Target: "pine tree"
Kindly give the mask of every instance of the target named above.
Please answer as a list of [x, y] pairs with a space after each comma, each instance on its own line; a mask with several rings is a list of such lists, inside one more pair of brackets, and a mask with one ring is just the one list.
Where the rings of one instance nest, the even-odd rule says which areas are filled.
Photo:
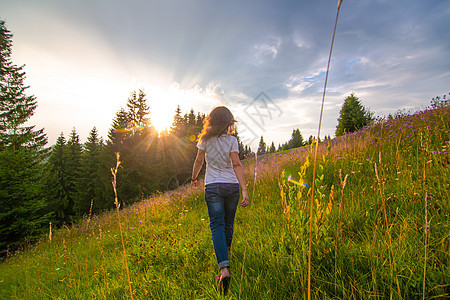
[[130, 127], [132, 127], [131, 123], [131, 119], [130, 119], [128, 114], [123, 107], [116, 114], [115, 118], [113, 120], [112, 127], [109, 131], [108, 137], [109, 139], [109, 145], [112, 151], [116, 152], [120, 151], [126, 140], [129, 135], [131, 135], [131, 131]]
[[194, 109], [191, 108], [190, 113], [189, 111], [188, 117], [187, 124], [190, 126], [194, 127], [196, 124], [196, 118], [195, 114]]
[[46, 222], [48, 216], [44, 215], [45, 204], [41, 198], [42, 186], [42, 162], [45, 158], [47, 151], [44, 147], [48, 140], [42, 129], [36, 130], [31, 126], [24, 125], [34, 113], [37, 103], [35, 96], [27, 96], [25, 92], [28, 87], [24, 85], [25, 73], [22, 66], [18, 67], [11, 60], [12, 35], [5, 25], [4, 21], [0, 19], [0, 251], [9, 246], [15, 246], [27, 235], [37, 230]]
[[340, 136], [346, 133], [350, 133], [355, 131], [369, 124], [372, 120], [372, 113], [364, 108], [358, 98], [353, 93], [346, 98], [340, 112], [340, 115], [338, 119], [338, 123], [336, 131], [336, 136]]
[[188, 137], [191, 137], [192, 135], [196, 136], [198, 134], [198, 130], [196, 124], [196, 117], [193, 109], [192, 108], [187, 116], [187, 122], [186, 120], [187, 129], [187, 133], [186, 133]]
[[134, 151], [133, 147], [141, 143], [141, 137], [146, 135], [146, 132], [155, 130], [150, 125], [149, 108], [146, 102], [146, 96], [144, 90], [139, 90], [139, 92], [133, 91], [127, 101], [126, 105], [127, 109], [122, 108], [117, 112], [108, 135], [110, 148], [114, 152]]
[[99, 138], [97, 130], [95, 126], [90, 132], [83, 149], [81, 164], [82, 166], [80, 179], [78, 189], [78, 196], [74, 206], [77, 215], [89, 214], [92, 201], [93, 212], [97, 212], [112, 206], [112, 201], [108, 201], [108, 196], [110, 193], [110, 177], [107, 171], [109, 170], [103, 158], [104, 146], [102, 140]]
[[68, 164], [66, 142], [63, 133], [61, 133], [51, 151], [46, 167], [45, 197], [51, 211], [54, 212], [54, 217], [51, 221], [55, 224], [63, 223], [63, 222], [68, 221], [72, 211], [73, 205], [70, 201], [71, 195], [69, 179], [70, 177]]
[[206, 114], [202, 114], [199, 112], [197, 113], [196, 124], [196, 128], [198, 132], [202, 132], [201, 131], [203, 127], [203, 122], [206, 116], [204, 115]]
[[82, 147], [80, 141], [79, 136], [74, 128], [73, 128], [66, 146], [67, 150], [66, 160], [67, 168], [67, 172], [68, 204], [66, 211], [66, 215], [70, 215], [70, 216], [75, 214], [74, 207], [74, 203], [78, 194], [79, 183], [81, 174], [81, 165]]
[[293, 130], [291, 138], [289, 142], [288, 143], [289, 149], [297, 148], [303, 146], [303, 137], [299, 129], [294, 129], [296, 130]]
[[258, 156], [264, 154], [266, 150], [266, 143], [264, 141], [263, 136], [261, 136], [258, 148], [257, 153]]
[[244, 152], [243, 151], [243, 156], [244, 158], [249, 154], [251, 153], [251, 148], [249, 146], [245, 145]]
[[237, 140], [238, 141], [238, 145], [239, 157], [241, 160], [244, 159], [246, 153], [245, 152], [245, 147], [240, 138], [238, 134], [238, 130], [236, 128], [233, 135]]
[[146, 102], [146, 95], [143, 90], [139, 90], [138, 94], [134, 90], [128, 100], [127, 105], [128, 110], [127, 115], [128, 113], [128, 119], [132, 122], [133, 128], [133, 132], [141, 130], [150, 124], [150, 120], [148, 116], [149, 114], [149, 108]]
[[115, 152], [119, 152], [122, 163], [122, 167], [120, 170], [120, 180], [117, 187], [119, 198], [125, 201], [136, 200], [139, 196], [151, 194], [158, 182], [153, 175], [159, 171], [154, 167], [156, 158], [155, 159], [156, 146], [158, 143], [158, 133], [151, 125], [148, 115], [150, 110], [146, 103], [146, 95], [141, 89], [139, 93], [133, 92], [127, 102], [127, 109], [122, 109], [117, 113], [110, 131], [107, 149], [107, 160], [112, 164], [115, 162], [109, 160], [115, 157]]
[[276, 149], [273, 141], [269, 149], [269, 153], [273, 153], [277, 150]]
[[185, 136], [185, 129], [186, 125], [184, 119], [181, 114], [181, 109], [179, 105], [178, 105], [174, 116], [172, 125], [170, 129], [170, 133], [174, 135], [179, 138]]

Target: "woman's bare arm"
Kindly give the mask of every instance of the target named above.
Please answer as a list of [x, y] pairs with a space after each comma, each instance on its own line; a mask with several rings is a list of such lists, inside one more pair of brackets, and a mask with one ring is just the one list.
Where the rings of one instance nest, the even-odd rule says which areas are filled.
[[205, 157], [205, 152], [204, 150], [198, 149], [197, 155], [193, 166], [192, 177], [191, 176], [192, 182], [192, 186], [195, 188], [197, 185], [197, 177], [203, 165], [203, 164]]
[[246, 207], [249, 203], [249, 199], [244, 175], [244, 171], [243, 167], [239, 158], [238, 152], [231, 152], [230, 155], [232, 161], [233, 167], [233, 169], [235, 173], [241, 188], [243, 198], [240, 204], [242, 207]]

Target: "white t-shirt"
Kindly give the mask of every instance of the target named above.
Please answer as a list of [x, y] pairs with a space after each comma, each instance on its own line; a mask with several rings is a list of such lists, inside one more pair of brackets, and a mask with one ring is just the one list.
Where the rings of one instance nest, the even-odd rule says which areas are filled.
[[196, 147], [206, 152], [206, 166], [205, 185], [212, 183], [239, 183], [233, 169], [232, 161], [230, 155], [231, 152], [239, 152], [237, 137], [225, 134], [209, 138], [206, 142], [199, 141]]

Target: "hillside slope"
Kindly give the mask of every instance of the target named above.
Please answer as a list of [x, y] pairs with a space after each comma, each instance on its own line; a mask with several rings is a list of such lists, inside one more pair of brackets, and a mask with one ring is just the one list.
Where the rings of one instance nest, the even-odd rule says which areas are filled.
[[[450, 110], [449, 106], [380, 121], [371, 127], [320, 145], [313, 208], [311, 267], [311, 292], [314, 299], [368, 298], [383, 299], [391, 297], [395, 299], [450, 297], [449, 239], [450, 185], [449, 156]], [[252, 203], [249, 208], [238, 208], [231, 258], [232, 278], [229, 299], [303, 299], [307, 296], [309, 222], [313, 164], [309, 146], [284, 153], [263, 157], [257, 163], [256, 179], [253, 183], [254, 162], [246, 164], [246, 176]], [[120, 211], [120, 216], [133, 299], [214, 299], [218, 296], [215, 290], [217, 269], [208, 224], [208, 218], [202, 190], [183, 187], [173, 191], [155, 196]], [[99, 216], [91, 216], [75, 226], [62, 228], [45, 237], [37, 244], [9, 258], [0, 265], [0, 299], [124, 299], [130, 296], [117, 213], [112, 211]]]

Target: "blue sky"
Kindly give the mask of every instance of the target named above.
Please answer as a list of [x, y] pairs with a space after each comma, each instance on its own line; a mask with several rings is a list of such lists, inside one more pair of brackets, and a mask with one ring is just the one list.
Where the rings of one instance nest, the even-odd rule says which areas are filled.
[[[259, 138], [262, 134], [266, 142], [278, 144], [288, 140], [294, 128], [299, 128], [305, 138], [316, 135], [328, 56], [337, 8], [337, 0], [299, 1], [270, 1], [266, 0], [234, 1], [193, 0], [137, 1], [96, 0], [66, 1], [47, 0], [33, 1], [0, 1], [0, 18], [5, 20], [13, 36], [13, 62], [19, 65], [25, 64], [29, 94], [36, 95], [39, 106], [30, 122], [38, 128], [44, 128], [52, 145], [62, 131], [67, 137], [74, 126], [83, 142], [94, 125], [105, 139], [115, 114], [126, 101], [132, 91], [142, 87], [146, 91], [154, 123], [159, 127], [170, 125], [177, 104], [186, 112], [190, 109], [207, 113], [216, 105], [227, 105], [241, 122], [239, 129], [243, 140], [256, 149]], [[346, 96], [353, 92], [368, 109], [381, 116], [403, 109], [414, 110], [427, 106], [432, 97], [448, 94], [450, 85], [450, 1], [386, 0], [344, 0], [341, 7], [329, 77], [321, 134], [334, 135], [340, 108]]]

